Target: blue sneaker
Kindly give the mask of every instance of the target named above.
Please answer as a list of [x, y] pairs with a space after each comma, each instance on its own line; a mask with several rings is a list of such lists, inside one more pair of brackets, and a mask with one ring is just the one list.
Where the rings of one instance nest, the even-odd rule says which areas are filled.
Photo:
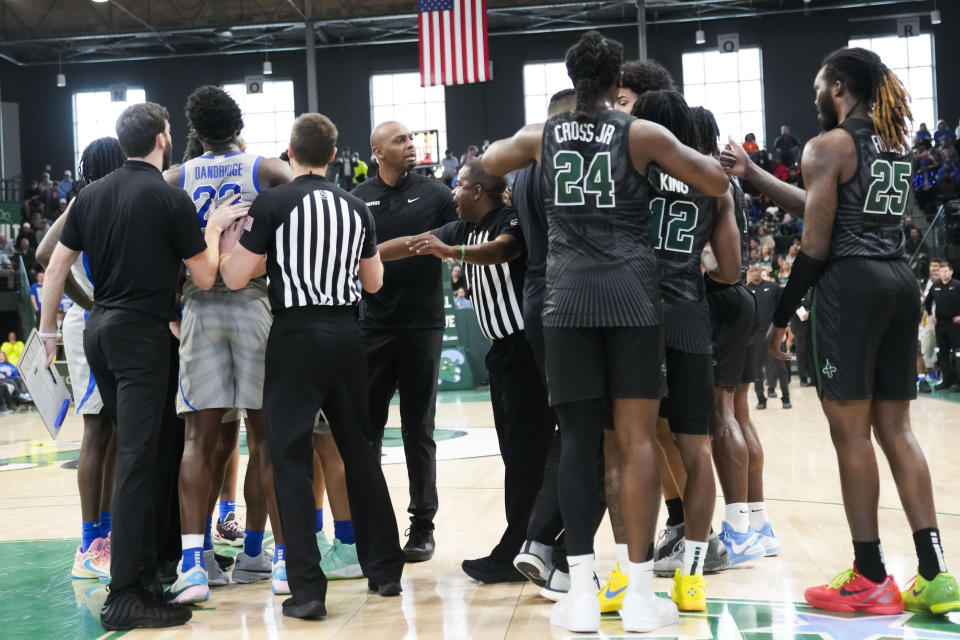
[[273, 565], [271, 587], [274, 595], [290, 595], [290, 591], [288, 583], [285, 562], [286, 561], [282, 560], [277, 562]]
[[757, 534], [752, 531], [740, 533], [733, 529], [726, 520], [722, 524], [722, 530], [718, 538], [727, 548], [731, 566], [739, 564], [764, 556], [766, 552]]
[[756, 533], [759, 539], [760, 543], [764, 548], [766, 556], [773, 556], [778, 554], [781, 550], [782, 546], [774, 535], [771, 522], [767, 522], [761, 530], [751, 529], [751, 532]]

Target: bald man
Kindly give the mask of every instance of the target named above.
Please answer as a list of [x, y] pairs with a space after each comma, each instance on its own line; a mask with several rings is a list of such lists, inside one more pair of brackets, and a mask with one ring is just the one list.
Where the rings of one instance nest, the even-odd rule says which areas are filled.
[[[375, 294], [364, 293], [361, 308], [361, 321], [368, 357], [370, 424], [377, 443], [381, 443], [392, 397], [399, 389], [400, 397], [401, 431], [408, 472], [410, 499], [408, 510], [411, 522], [404, 551], [407, 563], [430, 560], [434, 553], [433, 522], [438, 506], [436, 482], [436, 445], [433, 437], [438, 373], [444, 321], [442, 286], [442, 263], [431, 256], [425, 255], [384, 264], [384, 286]], [[431, 231], [459, 218], [450, 190], [432, 178], [413, 173], [417, 160], [411, 132], [400, 122], [385, 122], [377, 125], [371, 136], [371, 148], [380, 166], [379, 175], [358, 185], [352, 193], [367, 204], [374, 217], [379, 242]]]

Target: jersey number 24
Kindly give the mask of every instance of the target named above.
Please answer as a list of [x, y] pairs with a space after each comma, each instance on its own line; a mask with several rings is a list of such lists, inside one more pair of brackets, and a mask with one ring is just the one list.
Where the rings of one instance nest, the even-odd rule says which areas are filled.
[[596, 207], [607, 208], [615, 206], [615, 186], [612, 177], [610, 152], [600, 152], [594, 155], [584, 175], [584, 158], [579, 152], [568, 150], [561, 150], [554, 155], [553, 161], [556, 172], [554, 202], [558, 206], [579, 206], [585, 204], [585, 194], [592, 194], [596, 196]]
[[869, 187], [863, 211], [869, 214], [888, 214], [900, 216], [904, 214], [908, 200], [912, 170], [909, 162], [892, 162], [877, 159], [871, 164], [871, 176], [873, 180]]

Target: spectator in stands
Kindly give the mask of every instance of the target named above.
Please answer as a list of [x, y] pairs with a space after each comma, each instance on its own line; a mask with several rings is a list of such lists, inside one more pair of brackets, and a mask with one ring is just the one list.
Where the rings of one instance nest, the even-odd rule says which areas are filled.
[[19, 373], [17, 366], [8, 360], [8, 357], [5, 352], [0, 351], [0, 387], [2, 387], [3, 404], [0, 406], [3, 410], [14, 411], [19, 404], [32, 401], [24, 382]]
[[906, 215], [908, 216], [904, 216], [903, 221], [904, 233], [909, 234], [911, 229], [916, 228], [912, 220], [912, 216]]
[[758, 264], [768, 271], [772, 269], [773, 264], [771, 252], [771, 247], [767, 245], [761, 245], [759, 259]]
[[460, 165], [456, 157], [454, 157], [452, 151], [448, 149], [446, 150], [444, 158], [441, 159], [442, 173], [441, 181], [447, 186], [451, 188], [453, 179], [457, 174]]
[[788, 261], [784, 255], [778, 255], [776, 259], [777, 261], [777, 281], [781, 286], [785, 286], [792, 269], [792, 262]]
[[7, 239], [3, 234], [0, 234], [0, 254], [5, 254], [8, 256], [14, 252], [14, 244]]
[[22, 341], [18, 340], [15, 332], [9, 332], [7, 341], [0, 345], [0, 351], [4, 354], [9, 362], [15, 365], [17, 364], [24, 348], [24, 344]]
[[921, 123], [915, 135], [915, 145], [917, 145], [923, 140], [931, 140], [932, 136], [927, 127], [926, 123]]
[[791, 244], [791, 245], [788, 249], [788, 253], [786, 254], [785, 259], [791, 266], [791, 268], [794, 263], [799, 249], [799, 245], [795, 244]]
[[747, 133], [743, 144], [743, 148], [748, 155], [755, 153], [759, 151], [759, 147], [756, 141], [755, 133]]
[[19, 252], [23, 240], [27, 240], [31, 246], [35, 248], [38, 244], [35, 234], [29, 222], [22, 224], [18, 235], [16, 239], [16, 245]]
[[960, 182], [960, 170], [955, 165], [955, 158], [951, 155], [947, 155], [944, 159], [944, 165], [936, 172], [936, 182], [940, 182], [943, 178], [945, 174], [951, 174], [955, 182]]
[[43, 272], [36, 273], [36, 280], [30, 287], [30, 299], [35, 312], [39, 315], [41, 307], [42, 293], [44, 278]]
[[[454, 266], [451, 272], [451, 286], [454, 293], [458, 295], [465, 295], [468, 288], [468, 283], [465, 274], [460, 266]], [[456, 293], [462, 289], [462, 294]]]
[[467, 151], [460, 159], [460, 165], [462, 166], [466, 164], [474, 159], [478, 156], [479, 148], [475, 145], [470, 145], [467, 150]]
[[57, 189], [58, 198], [65, 200], [70, 193], [73, 185], [72, 174], [70, 170], [65, 170], [63, 176], [58, 185], [58, 191]]
[[26, 237], [20, 238], [16, 253], [20, 256], [26, 269], [35, 269], [38, 265], [36, 258], [36, 247], [30, 244], [30, 240]]
[[54, 183], [50, 178], [49, 172], [43, 172], [42, 177], [38, 185], [40, 189], [42, 194], [46, 194], [50, 192], [54, 187]]
[[787, 165], [791, 165], [799, 161], [802, 144], [800, 140], [791, 133], [790, 125], [781, 125], [780, 136], [775, 140], [774, 147], [775, 151], [780, 151], [783, 162]]
[[762, 225], [757, 228], [757, 234], [756, 238], [761, 248], [765, 247], [769, 250], [772, 250], [775, 245], [775, 241], [773, 237], [769, 235], [765, 226]]
[[915, 254], [920, 244], [921, 238], [919, 231], [916, 227], [912, 227], [909, 231], [905, 243], [905, 249], [906, 253], [911, 255]]
[[933, 140], [935, 145], [939, 146], [942, 139], [946, 139], [948, 145], [952, 146], [955, 139], [953, 132], [948, 127], [946, 120], [941, 119], [938, 123], [937, 129], [933, 134]]
[[368, 165], [360, 159], [358, 152], [353, 152], [352, 156], [354, 165], [354, 185], [358, 184], [366, 180], [368, 176]]
[[783, 152], [779, 150], [775, 152], [774, 151], [772, 168], [771, 172], [775, 177], [784, 182], [788, 181], [789, 175], [789, 171], [784, 161], [784, 156]]

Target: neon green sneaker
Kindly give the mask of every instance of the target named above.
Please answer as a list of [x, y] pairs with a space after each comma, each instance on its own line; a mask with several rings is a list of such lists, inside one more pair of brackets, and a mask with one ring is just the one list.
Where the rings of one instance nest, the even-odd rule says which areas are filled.
[[922, 613], [945, 614], [952, 611], [960, 611], [960, 588], [955, 578], [949, 573], [939, 573], [931, 582], [917, 574], [902, 593], [903, 605], [908, 611]]

